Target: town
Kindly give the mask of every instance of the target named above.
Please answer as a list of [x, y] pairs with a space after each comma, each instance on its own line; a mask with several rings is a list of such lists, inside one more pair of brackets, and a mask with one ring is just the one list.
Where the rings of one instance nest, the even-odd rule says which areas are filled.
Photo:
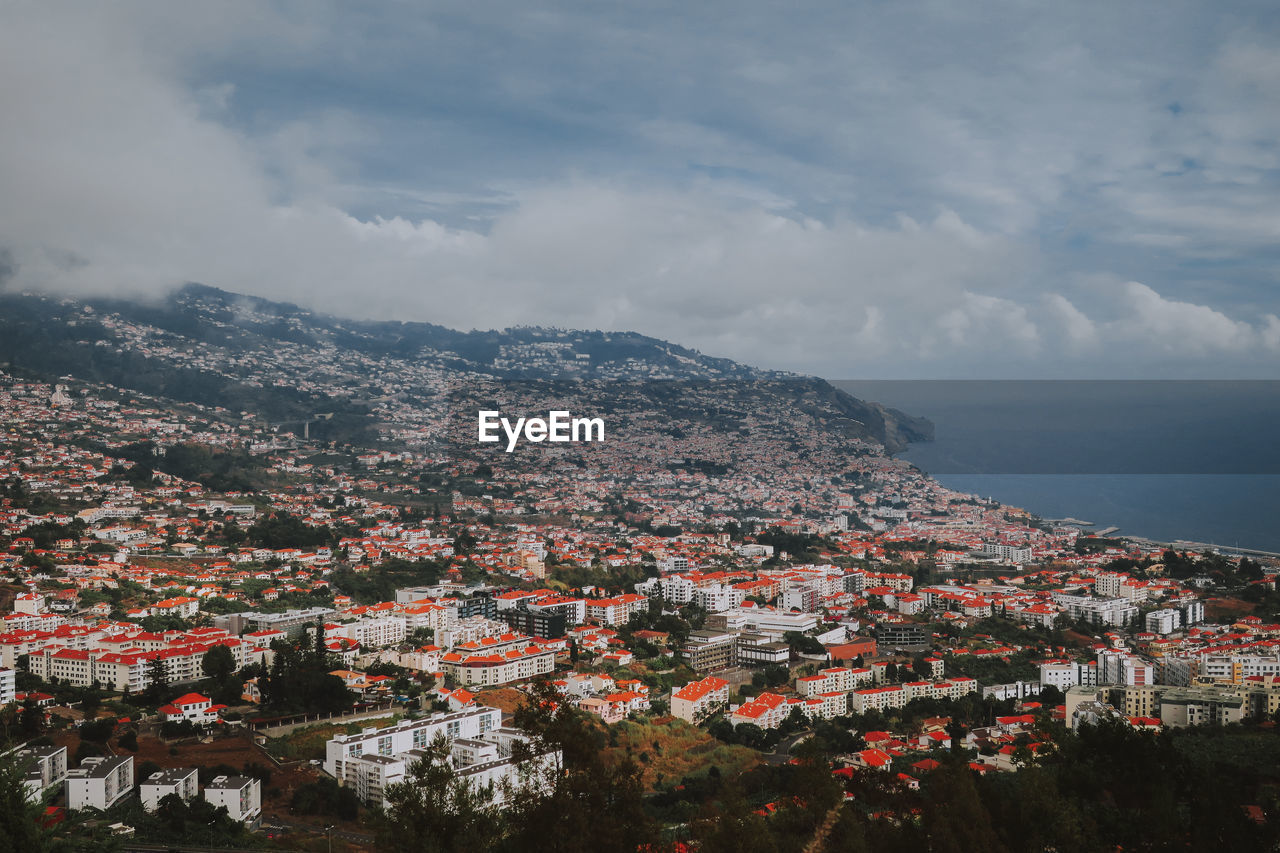
[[[654, 382], [648, 370], [572, 383], [505, 383], [487, 373], [297, 344], [248, 355], [108, 315], [96, 318], [147, 360], [219, 370], [240, 383], [312, 390], [368, 406], [368, 432], [334, 438], [320, 414], [288, 425], [245, 411], [67, 376], [53, 382], [0, 373], [0, 608], [0, 703], [9, 756], [42, 832], [204, 846], [371, 849], [432, 783], [484, 793], [486, 815], [531, 811], [588, 762], [643, 801], [635, 843], [706, 844], [704, 810], [738, 777], [765, 780], [734, 801], [738, 827], [780, 825], [792, 811], [810, 821], [796, 838], [841, 839], [870, 831], [937, 832], [920, 801], [933, 776], [954, 785], [1037, 772], [1091, 732], [1123, 732], [1123, 749], [1158, 743], [1162, 733], [1235, 727], [1266, 755], [1280, 709], [1280, 562], [1107, 537], [944, 488], [861, 431], [840, 427], [841, 412], [791, 376]], [[609, 440], [505, 451], [476, 443], [474, 413], [501, 396], [504, 410], [608, 412]], [[1263, 772], [1230, 813], [1248, 838], [1271, 837], [1275, 789]], [[587, 758], [563, 732], [569, 721], [601, 746]], [[815, 765], [825, 778], [795, 789]]]

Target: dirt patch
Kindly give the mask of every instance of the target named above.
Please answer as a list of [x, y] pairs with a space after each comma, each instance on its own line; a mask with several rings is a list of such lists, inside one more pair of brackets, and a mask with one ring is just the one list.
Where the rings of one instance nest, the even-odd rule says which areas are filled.
[[492, 690], [483, 691], [476, 694], [476, 704], [500, 709], [503, 713], [504, 717], [514, 713], [523, 703], [527, 697], [525, 693], [514, 688], [499, 688]]
[[1068, 630], [1063, 633], [1069, 640], [1077, 646], [1084, 647], [1090, 646], [1095, 642], [1094, 638], [1074, 630]]
[[1205, 600], [1206, 610], [1206, 618], [1208, 622], [1229, 621], [1233, 619], [1252, 614], [1256, 607], [1254, 603], [1234, 598], [1209, 598]]

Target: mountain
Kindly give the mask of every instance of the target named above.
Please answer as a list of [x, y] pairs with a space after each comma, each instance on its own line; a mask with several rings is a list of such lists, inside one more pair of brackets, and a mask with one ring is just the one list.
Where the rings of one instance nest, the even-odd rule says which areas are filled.
[[71, 298], [32, 293], [0, 293], [0, 366], [12, 373], [50, 379], [67, 376], [167, 398], [256, 415], [292, 431], [321, 412], [326, 420], [315, 425], [316, 437], [349, 440], [371, 427], [371, 404], [393, 398], [420, 400], [459, 380], [583, 382], [607, 388], [609, 382], [651, 383], [655, 400], [670, 398], [669, 385], [684, 382], [756, 385], [762, 406], [770, 394], [798, 398], [842, 434], [879, 443], [891, 452], [932, 436], [932, 424], [891, 409], [861, 401], [817, 378], [765, 371], [639, 334], [532, 327], [463, 332], [430, 323], [347, 320], [282, 303], [190, 283], [163, 298], [149, 301], [98, 297]]

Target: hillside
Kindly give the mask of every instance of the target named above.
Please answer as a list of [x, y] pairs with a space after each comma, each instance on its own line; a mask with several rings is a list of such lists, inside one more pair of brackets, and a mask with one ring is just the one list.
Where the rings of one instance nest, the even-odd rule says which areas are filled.
[[289, 305], [190, 283], [158, 301], [59, 297], [37, 294], [0, 294], [0, 367], [12, 373], [52, 380], [71, 377], [181, 401], [252, 414], [295, 433], [309, 420], [313, 438], [349, 441], [367, 439], [375, 420], [374, 409], [392, 399], [415, 405], [444, 395], [461, 380], [587, 382], [602, 388], [615, 381], [632, 385], [652, 383], [654, 404], [672, 397], [672, 383], [722, 384], [726, 388], [753, 387], [761, 405], [778, 393], [815, 409], [841, 434], [881, 444], [892, 452], [932, 436], [932, 424], [853, 397], [820, 379], [765, 371], [639, 334], [526, 327], [465, 333], [429, 323], [351, 321]]

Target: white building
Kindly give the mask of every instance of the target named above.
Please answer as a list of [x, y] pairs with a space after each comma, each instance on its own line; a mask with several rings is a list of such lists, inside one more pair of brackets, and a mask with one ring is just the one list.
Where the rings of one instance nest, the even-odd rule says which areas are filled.
[[1166, 635], [1178, 630], [1181, 625], [1181, 611], [1170, 608], [1165, 608], [1148, 613], [1145, 618], [1146, 631], [1162, 635]]
[[848, 692], [866, 684], [870, 684], [873, 679], [872, 670], [863, 668], [859, 669], [841, 668], [821, 669], [816, 675], [804, 677], [796, 677], [795, 686], [798, 694], [806, 698], [833, 692]]
[[326, 626], [326, 638], [344, 637], [358, 643], [364, 650], [382, 648], [398, 644], [404, 641], [407, 635], [407, 620], [401, 616], [382, 616], [377, 618], [363, 619], [350, 623]]
[[673, 693], [670, 706], [672, 715], [691, 723], [696, 724], [719, 708], [727, 704], [729, 696], [729, 682], [711, 675], [699, 681], [693, 682]]
[[167, 721], [187, 720], [199, 725], [208, 725], [218, 722], [220, 711], [226, 706], [213, 704], [211, 699], [196, 693], [189, 693], [175, 699], [172, 703], [162, 706], [158, 710], [159, 714]]
[[1048, 661], [1040, 665], [1040, 682], [1043, 687], [1052, 686], [1064, 692], [1075, 686], [1095, 686], [1097, 682], [1097, 666], [1093, 664], [1062, 660], [1057, 661]]
[[1239, 683], [1242, 679], [1254, 677], [1273, 677], [1280, 676], [1280, 655], [1259, 655], [1239, 654], [1231, 655], [1207, 654], [1200, 657], [1197, 674], [1202, 678], [1218, 682], [1228, 682]]
[[549, 648], [531, 643], [493, 651], [469, 652], [451, 651], [441, 656], [440, 663], [445, 673], [453, 675], [460, 686], [493, 686], [531, 679], [539, 675], [551, 673], [555, 667], [555, 653]]
[[163, 798], [169, 795], [176, 795], [186, 802], [192, 799], [198, 794], [198, 774], [196, 768], [172, 768], [165, 770], [158, 770], [140, 784], [140, 795], [143, 806], [149, 812], [154, 812]]
[[1142, 686], [1155, 684], [1155, 671], [1153, 665], [1139, 657], [1123, 650], [1110, 649], [1099, 652], [1097, 663], [1097, 678], [1100, 685]]
[[27, 799], [33, 802], [43, 798], [48, 791], [60, 789], [68, 774], [68, 755], [66, 747], [58, 746], [34, 746], [16, 750], [13, 754], [19, 765], [25, 767], [23, 781], [27, 794]]
[[44, 596], [34, 592], [21, 594], [15, 597], [13, 608], [15, 613], [22, 613], [32, 615], [37, 615], [46, 611], [46, 602]]
[[91, 756], [84, 758], [79, 767], [68, 772], [66, 779], [68, 808], [75, 810], [89, 808], [105, 810], [126, 797], [132, 792], [134, 781], [133, 756]]
[[1033, 557], [1031, 548], [1001, 544], [987, 543], [982, 546], [982, 555], [994, 557], [1005, 562], [1016, 563], [1025, 563], [1030, 561]]
[[722, 584], [712, 584], [705, 587], [693, 589], [693, 603], [710, 613], [717, 613], [726, 611], [741, 604], [745, 597], [744, 591]]
[[660, 572], [665, 573], [688, 571], [691, 567], [689, 559], [684, 556], [675, 555], [666, 557], [658, 561], [658, 567]]
[[631, 593], [626, 593], [610, 598], [586, 600], [586, 617], [604, 626], [625, 625], [633, 613], [645, 611], [649, 608], [649, 599], [643, 595]]
[[[518, 741], [528, 742], [524, 734], [512, 729], [495, 729], [478, 738], [458, 738], [451, 741], [448, 762], [458, 778], [478, 787], [494, 786], [494, 803], [501, 805], [505, 786], [528, 782], [536, 784], [548, 777], [529, 764], [516, 762], [512, 757], [512, 745]], [[407, 781], [411, 776], [414, 763], [426, 757], [426, 750], [413, 749], [406, 752], [389, 756], [369, 754], [346, 760], [342, 764], [344, 774], [339, 780], [340, 784], [353, 790], [362, 803], [375, 806], [384, 806], [387, 786]], [[533, 758], [536, 765], [544, 770], [552, 770], [559, 765], [559, 752], [553, 752]]]
[[636, 585], [637, 592], [646, 596], [659, 595], [668, 603], [679, 605], [684, 605], [693, 601], [695, 585], [691, 580], [679, 574], [658, 578], [652, 578]]
[[[516, 730], [501, 728], [501, 710], [479, 707], [402, 723], [385, 729], [368, 729], [357, 735], [339, 735], [330, 740], [326, 747], [325, 769], [343, 786], [352, 788], [363, 803], [384, 805], [386, 786], [405, 781], [411, 772], [414, 762], [424, 757], [426, 748], [442, 737], [450, 746], [449, 763], [459, 778], [480, 786], [493, 784], [500, 804], [503, 783], [516, 784], [522, 775], [534, 784], [544, 775], [512, 758], [515, 743], [527, 743], [527, 737]], [[532, 759], [544, 770], [551, 771], [559, 766], [560, 754], [553, 752]]]
[[1124, 598], [1097, 598], [1085, 595], [1077, 595], [1061, 592], [1055, 592], [1050, 595], [1054, 603], [1062, 607], [1070, 619], [1086, 619], [1097, 625], [1105, 625], [1123, 627], [1132, 623], [1138, 616], [1138, 607]]
[[1197, 600], [1193, 600], [1182, 605], [1182, 609], [1183, 625], [1189, 626], [1205, 622], [1205, 606], [1203, 601]]
[[486, 733], [501, 727], [502, 715], [498, 708], [478, 707], [454, 713], [437, 714], [421, 719], [402, 722], [384, 729], [366, 728], [359, 734], [337, 735], [326, 744], [325, 771], [340, 781], [345, 775], [345, 762], [367, 755], [392, 756], [427, 747], [439, 733], [451, 740], [459, 738], [480, 738]]
[[750, 631], [768, 636], [771, 639], [781, 639], [784, 634], [791, 631], [806, 633], [816, 628], [819, 621], [819, 615], [811, 613], [791, 613], [770, 608], [748, 607], [736, 607], [722, 614], [726, 620], [725, 629], [731, 631]]
[[6, 705], [15, 701], [16, 693], [16, 671], [9, 668], [0, 668], [0, 706]]
[[261, 817], [261, 781], [255, 778], [240, 776], [220, 776], [209, 782], [204, 791], [204, 799], [215, 807], [225, 806], [231, 819], [253, 826], [257, 824]]

